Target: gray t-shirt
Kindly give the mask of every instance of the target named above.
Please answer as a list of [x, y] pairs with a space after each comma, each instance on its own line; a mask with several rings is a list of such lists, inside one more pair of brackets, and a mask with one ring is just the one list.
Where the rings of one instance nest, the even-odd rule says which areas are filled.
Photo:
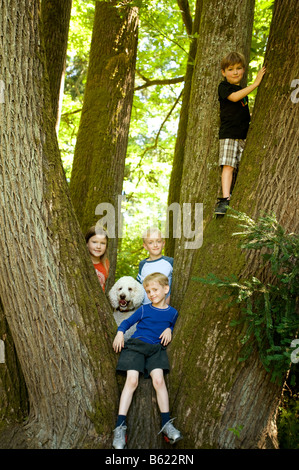
[[[161, 273], [167, 276], [169, 280], [169, 285], [170, 289], [167, 297], [170, 295], [172, 278], [173, 266], [173, 258], [165, 256], [163, 256], [156, 260], [143, 259], [139, 264], [139, 271], [137, 277], [137, 281], [142, 284], [146, 276], [152, 273], [157, 272]], [[147, 296], [146, 292], [145, 292], [143, 304], [147, 304], [151, 302], [150, 301]]]

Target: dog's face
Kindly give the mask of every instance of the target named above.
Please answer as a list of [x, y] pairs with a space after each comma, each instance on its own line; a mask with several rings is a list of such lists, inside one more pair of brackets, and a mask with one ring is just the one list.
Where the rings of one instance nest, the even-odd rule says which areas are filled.
[[112, 288], [109, 293], [109, 297], [111, 304], [114, 308], [124, 312], [124, 311], [128, 311], [133, 310], [140, 306], [143, 300], [144, 296], [144, 291], [142, 286], [132, 277], [128, 276], [124, 276], [117, 281]]
[[117, 293], [118, 302], [119, 306], [118, 307], [120, 311], [126, 311], [130, 310], [134, 308], [133, 299], [133, 288], [128, 286], [119, 286]]

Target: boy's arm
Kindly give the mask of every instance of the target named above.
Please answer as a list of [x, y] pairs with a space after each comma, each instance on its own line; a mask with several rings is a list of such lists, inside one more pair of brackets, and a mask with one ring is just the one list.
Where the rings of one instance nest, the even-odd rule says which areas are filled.
[[165, 329], [161, 334], [159, 338], [161, 339], [161, 344], [165, 346], [166, 346], [171, 342], [172, 338], [172, 332], [175, 324], [178, 317], [178, 313], [176, 310], [171, 323], [171, 326]]
[[142, 306], [141, 306], [129, 317], [121, 322], [117, 330], [123, 332], [124, 334], [127, 330], [141, 319], [143, 312]]
[[113, 348], [116, 353], [121, 351], [121, 350], [124, 346], [124, 334], [122, 331], [118, 331], [114, 339], [113, 344]]
[[160, 340], [161, 338], [161, 343], [163, 346], [167, 346], [171, 341], [172, 337], [172, 332], [171, 328], [166, 328], [162, 333], [159, 338]]
[[252, 84], [238, 91], [232, 93], [226, 98], [229, 100], [235, 102], [239, 101], [245, 97], [261, 84], [261, 82], [266, 70], [264, 66], [259, 71], [255, 80]]
[[124, 346], [124, 333], [134, 324], [138, 321], [139, 321], [142, 315], [142, 307], [141, 307], [135, 311], [128, 319], [122, 321], [118, 328], [117, 333], [114, 339], [113, 344], [113, 348], [115, 352], [120, 352], [121, 350]]

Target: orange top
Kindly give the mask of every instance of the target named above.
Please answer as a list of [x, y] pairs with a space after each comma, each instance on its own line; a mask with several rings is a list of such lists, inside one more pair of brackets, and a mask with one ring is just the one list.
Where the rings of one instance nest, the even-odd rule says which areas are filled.
[[104, 264], [100, 262], [94, 265], [99, 281], [104, 292], [105, 292], [105, 284], [108, 277], [109, 271], [109, 262], [107, 259], [105, 262], [105, 266]]

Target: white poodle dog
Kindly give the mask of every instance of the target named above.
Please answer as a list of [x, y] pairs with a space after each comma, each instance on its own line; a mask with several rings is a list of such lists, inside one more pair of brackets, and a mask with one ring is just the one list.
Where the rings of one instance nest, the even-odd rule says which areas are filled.
[[[109, 292], [108, 297], [112, 306], [114, 310], [114, 318], [118, 326], [123, 320], [128, 318], [142, 303], [144, 298], [145, 292], [143, 286], [132, 277], [130, 276], [123, 276], [115, 283]], [[136, 328], [135, 324], [134, 326], [127, 331], [125, 335], [125, 340], [132, 335]]]
[[141, 305], [144, 298], [144, 289], [142, 285], [131, 276], [123, 276], [115, 283], [109, 292], [108, 295], [110, 302], [113, 308], [122, 312], [126, 312], [130, 311], [135, 310]]

